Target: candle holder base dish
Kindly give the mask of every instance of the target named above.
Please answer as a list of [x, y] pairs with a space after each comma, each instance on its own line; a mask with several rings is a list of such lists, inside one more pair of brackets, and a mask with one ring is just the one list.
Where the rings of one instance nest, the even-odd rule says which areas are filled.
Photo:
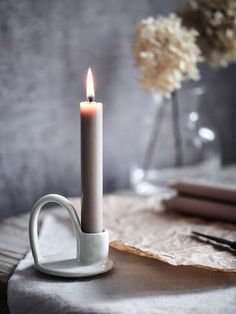
[[[50, 194], [44, 196], [37, 201], [32, 210], [29, 225], [29, 239], [36, 269], [47, 274], [62, 277], [78, 277], [76, 278], [94, 276], [109, 271], [113, 266], [113, 261], [108, 257], [109, 249], [109, 235], [107, 230], [104, 228], [102, 232], [94, 233], [84, 233], [81, 229], [80, 222], [76, 210], [71, 202], [63, 196], [55, 194]], [[39, 249], [38, 236], [38, 216], [43, 206], [48, 203], [56, 203], [67, 210], [72, 221], [77, 243], [77, 254], [75, 258], [71, 259], [66, 258], [64, 253], [60, 255], [42, 256]]]
[[80, 278], [94, 276], [104, 273], [110, 270], [113, 266], [113, 261], [109, 258], [104, 261], [100, 263], [94, 264], [84, 264], [76, 259], [64, 259], [64, 256], [53, 255], [44, 258], [37, 263], [39, 264], [35, 264], [36, 269], [43, 273], [59, 277], [63, 277]]

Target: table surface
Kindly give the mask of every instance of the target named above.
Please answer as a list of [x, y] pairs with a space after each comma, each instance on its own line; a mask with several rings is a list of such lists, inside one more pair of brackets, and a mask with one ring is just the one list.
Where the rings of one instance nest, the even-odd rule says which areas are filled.
[[[29, 248], [28, 233], [28, 228], [29, 214], [23, 214], [18, 216], [5, 219], [0, 221], [0, 308], [2, 308], [6, 305], [7, 293], [7, 287], [8, 281], [19, 261], [24, 257], [27, 252]], [[219, 174], [219, 182], [235, 183], [236, 174], [236, 167], [228, 168]]]
[[0, 298], [6, 298], [7, 288], [7, 283], [16, 266], [20, 260], [24, 257], [29, 248], [28, 233], [28, 226], [29, 214], [25, 214], [5, 219], [0, 222]]

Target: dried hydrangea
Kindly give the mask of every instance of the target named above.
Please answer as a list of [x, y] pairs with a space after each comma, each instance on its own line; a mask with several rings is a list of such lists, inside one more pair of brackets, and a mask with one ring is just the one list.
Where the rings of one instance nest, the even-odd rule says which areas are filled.
[[181, 22], [181, 19], [174, 14], [171, 14], [167, 17], [160, 17], [156, 19], [151, 17], [142, 21], [138, 24], [133, 44], [133, 55], [137, 64], [143, 71], [143, 76], [141, 79], [141, 83], [144, 88], [151, 89], [160, 92], [166, 97], [170, 97], [172, 92], [181, 87], [182, 81], [189, 79], [195, 80], [199, 79], [199, 72], [196, 64], [202, 60], [199, 49], [196, 43], [197, 31], [195, 30], [190, 30], [184, 27]]
[[228, 65], [228, 63], [236, 61], [236, 0], [194, 0], [184, 6], [182, 10], [178, 14], [183, 20], [183, 24], [188, 27], [194, 28], [199, 32], [198, 43], [208, 64], [215, 68], [224, 67]]

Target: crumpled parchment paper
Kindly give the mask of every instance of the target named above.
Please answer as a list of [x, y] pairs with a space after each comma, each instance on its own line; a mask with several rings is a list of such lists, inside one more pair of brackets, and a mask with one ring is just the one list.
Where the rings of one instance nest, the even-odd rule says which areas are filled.
[[143, 256], [154, 258], [176, 266], [181, 265], [187, 265], [196, 266], [213, 270], [218, 270], [232, 272], [236, 272], [236, 252], [226, 247], [217, 245], [213, 245], [208, 242], [199, 240], [191, 236], [191, 231], [193, 230], [233, 240], [236, 240], [236, 226], [232, 224], [215, 221], [210, 221], [182, 215], [174, 212], [166, 211], [162, 208], [160, 199], [156, 197], [142, 198], [144, 197], [118, 196], [108, 196], [104, 198], [104, 226], [109, 229], [110, 241], [110, 245], [117, 249]]

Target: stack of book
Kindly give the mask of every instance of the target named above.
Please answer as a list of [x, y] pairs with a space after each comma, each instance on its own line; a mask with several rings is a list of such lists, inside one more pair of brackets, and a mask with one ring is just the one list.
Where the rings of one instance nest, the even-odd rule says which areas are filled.
[[199, 180], [197, 181], [190, 180], [186, 181], [181, 181], [171, 184], [170, 187], [176, 190], [176, 195], [169, 199], [164, 201], [165, 207], [167, 209], [175, 210], [196, 216], [199, 216], [216, 220], [220, 220], [227, 221], [232, 223], [236, 223], [236, 188], [230, 186]]

